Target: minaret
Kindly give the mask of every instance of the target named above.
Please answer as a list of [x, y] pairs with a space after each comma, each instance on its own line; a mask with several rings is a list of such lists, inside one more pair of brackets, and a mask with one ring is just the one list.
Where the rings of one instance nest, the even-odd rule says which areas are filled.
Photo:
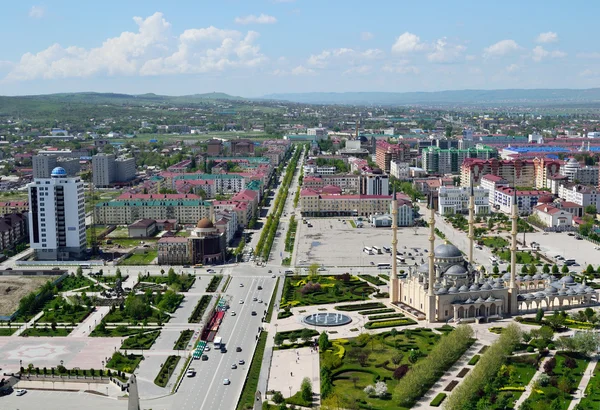
[[511, 315], [515, 315], [517, 312], [517, 304], [518, 288], [516, 282], [516, 269], [517, 233], [518, 208], [516, 190], [516, 185], [513, 188], [513, 194], [512, 213], [511, 217], [512, 221], [512, 228], [511, 235], [512, 239], [511, 248], [511, 267], [509, 289], [509, 302], [508, 311]]
[[471, 177], [470, 184], [470, 188], [469, 211], [469, 236], [468, 234], [469, 242], [469, 253], [468, 260], [470, 265], [474, 268], [475, 264], [473, 255], [474, 243], [474, 224], [475, 202], [475, 198], [473, 184], [473, 180]]
[[397, 228], [398, 224], [397, 219], [398, 208], [396, 196], [396, 190], [394, 186], [392, 201], [391, 200], [392, 212], [392, 235], [393, 233], [392, 242], [392, 270], [390, 280], [390, 302], [392, 303], [400, 301], [398, 282], [397, 269]]
[[435, 278], [434, 255], [435, 229], [435, 218], [434, 214], [435, 212], [433, 202], [433, 195], [430, 195], [429, 202], [430, 217], [428, 222], [429, 222], [430, 231], [429, 240], [430, 244], [429, 249], [429, 264], [428, 295], [428, 300], [427, 321], [431, 323], [436, 321], [435, 309], [436, 311], [435, 302], [434, 287]]

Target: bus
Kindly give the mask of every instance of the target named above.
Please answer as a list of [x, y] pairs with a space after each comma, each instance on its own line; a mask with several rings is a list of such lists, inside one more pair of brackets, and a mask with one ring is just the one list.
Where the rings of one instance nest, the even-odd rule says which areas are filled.
[[380, 263], [378, 264], [377, 265], [378, 269], [389, 269], [391, 268], [391, 264], [387, 263]]
[[491, 258], [490, 256], [490, 262], [494, 265], [498, 263], [498, 261], [496, 257], [492, 256]]
[[80, 264], [79, 266], [83, 269], [90, 269], [92, 268], [91, 264]]
[[403, 263], [405, 263], [405, 258], [401, 256], [397, 256], [396, 258], [398, 262]]
[[372, 248], [365, 246], [363, 250], [365, 253], [370, 254], [372, 250]]
[[384, 252], [389, 253], [391, 253], [391, 248], [389, 247], [384, 246], [383, 248]]
[[222, 345], [222, 337], [218, 336], [216, 337], [215, 337], [213, 341], [215, 350], [216, 349], [220, 349]]
[[378, 246], [373, 246], [372, 248], [373, 252], [377, 254], [381, 254], [383, 253], [381, 249], [382, 248], [376, 247]]

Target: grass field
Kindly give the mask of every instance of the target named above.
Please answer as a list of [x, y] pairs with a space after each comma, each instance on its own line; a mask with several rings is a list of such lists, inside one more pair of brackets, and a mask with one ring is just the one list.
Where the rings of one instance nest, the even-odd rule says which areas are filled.
[[586, 410], [595, 410], [600, 409], [600, 366], [596, 365], [593, 376], [590, 380], [587, 387], [585, 391], [585, 397], [581, 401], [579, 405], [581, 409]]
[[139, 333], [124, 340], [121, 349], [149, 349], [154, 343], [160, 334], [160, 331], [152, 331], [144, 333]]
[[143, 356], [139, 355], [129, 354], [126, 356], [119, 352], [115, 352], [105, 367], [121, 371], [131, 374], [136, 369], [143, 358]]
[[157, 258], [157, 250], [149, 250], [142, 253], [137, 253], [133, 254], [122, 261], [119, 265], [129, 266], [146, 265], [150, 265], [153, 260]]
[[12, 326], [11, 328], [5, 327], [0, 327], [0, 336], [10, 336], [20, 327], [16, 326]]
[[351, 276], [337, 275], [339, 276], [318, 276], [311, 278], [304, 276], [300, 276], [286, 277], [284, 284], [283, 296], [280, 306], [281, 308], [297, 306], [303, 306], [325, 304], [339, 302], [367, 300], [370, 294], [375, 292], [375, 289], [359, 279]]
[[136, 335], [145, 332], [152, 331], [156, 331], [161, 330], [157, 328], [135, 329], [131, 329], [126, 326], [119, 326], [112, 328], [107, 328], [103, 331], [100, 330], [98, 325], [89, 336], [92, 337], [122, 337]]
[[56, 330], [51, 330], [53, 329], [50, 326], [46, 327], [29, 328], [22, 333], [21, 336], [34, 337], [63, 337], [68, 335], [71, 331], [71, 329], [61, 328], [57, 327]]

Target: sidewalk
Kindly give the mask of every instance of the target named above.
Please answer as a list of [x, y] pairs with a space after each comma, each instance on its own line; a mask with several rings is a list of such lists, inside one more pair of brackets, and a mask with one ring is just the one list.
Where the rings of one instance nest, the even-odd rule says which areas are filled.
[[436, 382], [412, 408], [415, 409], [436, 409], [436, 407], [431, 406], [430, 403], [439, 393], [444, 393], [450, 396], [451, 392], [444, 391], [444, 390], [450, 382], [455, 380], [459, 382], [459, 384], [453, 388], [456, 389], [468, 374], [464, 378], [459, 378], [458, 375], [463, 368], [469, 368], [471, 372], [474, 366], [468, 365], [468, 362], [484, 345], [478, 341], [476, 341], [452, 366], [446, 373], [439, 378]]
[[531, 379], [530, 383], [525, 387], [525, 391], [516, 402], [514, 406], [515, 410], [516, 409], [520, 408], [521, 404], [529, 397], [532, 391], [532, 387], [535, 382], [543, 372], [544, 365], [548, 360], [555, 356], [552, 353], [546, 357], [540, 364], [536, 372]]
[[268, 390], [280, 391], [286, 398], [300, 391], [302, 381], [306, 376], [311, 380], [314, 394], [318, 397], [320, 394], [320, 377], [319, 354], [317, 350], [309, 347], [297, 349], [278, 350], [273, 352], [273, 364], [268, 383]]
[[584, 397], [587, 386], [594, 373], [594, 370], [598, 362], [598, 357], [594, 357], [587, 367], [584, 373], [577, 390], [572, 401], [571, 401], [569, 405], [568, 410], [572, 410], [576, 408], [576, 407], [580, 402], [583, 397]]
[[21, 335], [26, 329], [33, 327], [33, 325], [37, 320], [43, 316], [44, 312], [42, 311], [36, 315], [28, 322], [19, 328], [11, 337], [17, 337]]
[[100, 323], [103, 317], [109, 313], [111, 307], [105, 306], [98, 306], [95, 311], [91, 314], [70, 333], [67, 337], [84, 337], [88, 336], [95, 328], [97, 323]]

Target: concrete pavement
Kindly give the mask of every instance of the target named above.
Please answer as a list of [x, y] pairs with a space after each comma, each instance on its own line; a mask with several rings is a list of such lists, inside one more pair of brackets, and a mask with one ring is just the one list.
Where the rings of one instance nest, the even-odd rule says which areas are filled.
[[575, 394], [573, 399], [569, 405], [568, 410], [572, 410], [576, 408], [585, 394], [585, 392], [591, 378], [593, 377], [595, 368], [596, 368], [598, 362], [598, 358], [596, 355], [590, 362], [585, 370], [581, 380]]
[[110, 307], [106, 306], [98, 306], [91, 314], [70, 333], [67, 337], [82, 337], [87, 336], [94, 330], [96, 326], [110, 311]]
[[42, 311], [37, 314], [30, 320], [26, 323], [24, 324], [11, 335], [11, 337], [17, 337], [19, 336], [29, 328], [33, 327], [34, 323], [40, 318], [43, 316], [44, 312]]
[[307, 347], [304, 348], [296, 349], [278, 350], [273, 352], [273, 362], [268, 383], [268, 391], [280, 391], [284, 397], [289, 397], [300, 391], [302, 381], [306, 376], [311, 380], [314, 394], [320, 395], [320, 378], [319, 355], [318, 350]]

